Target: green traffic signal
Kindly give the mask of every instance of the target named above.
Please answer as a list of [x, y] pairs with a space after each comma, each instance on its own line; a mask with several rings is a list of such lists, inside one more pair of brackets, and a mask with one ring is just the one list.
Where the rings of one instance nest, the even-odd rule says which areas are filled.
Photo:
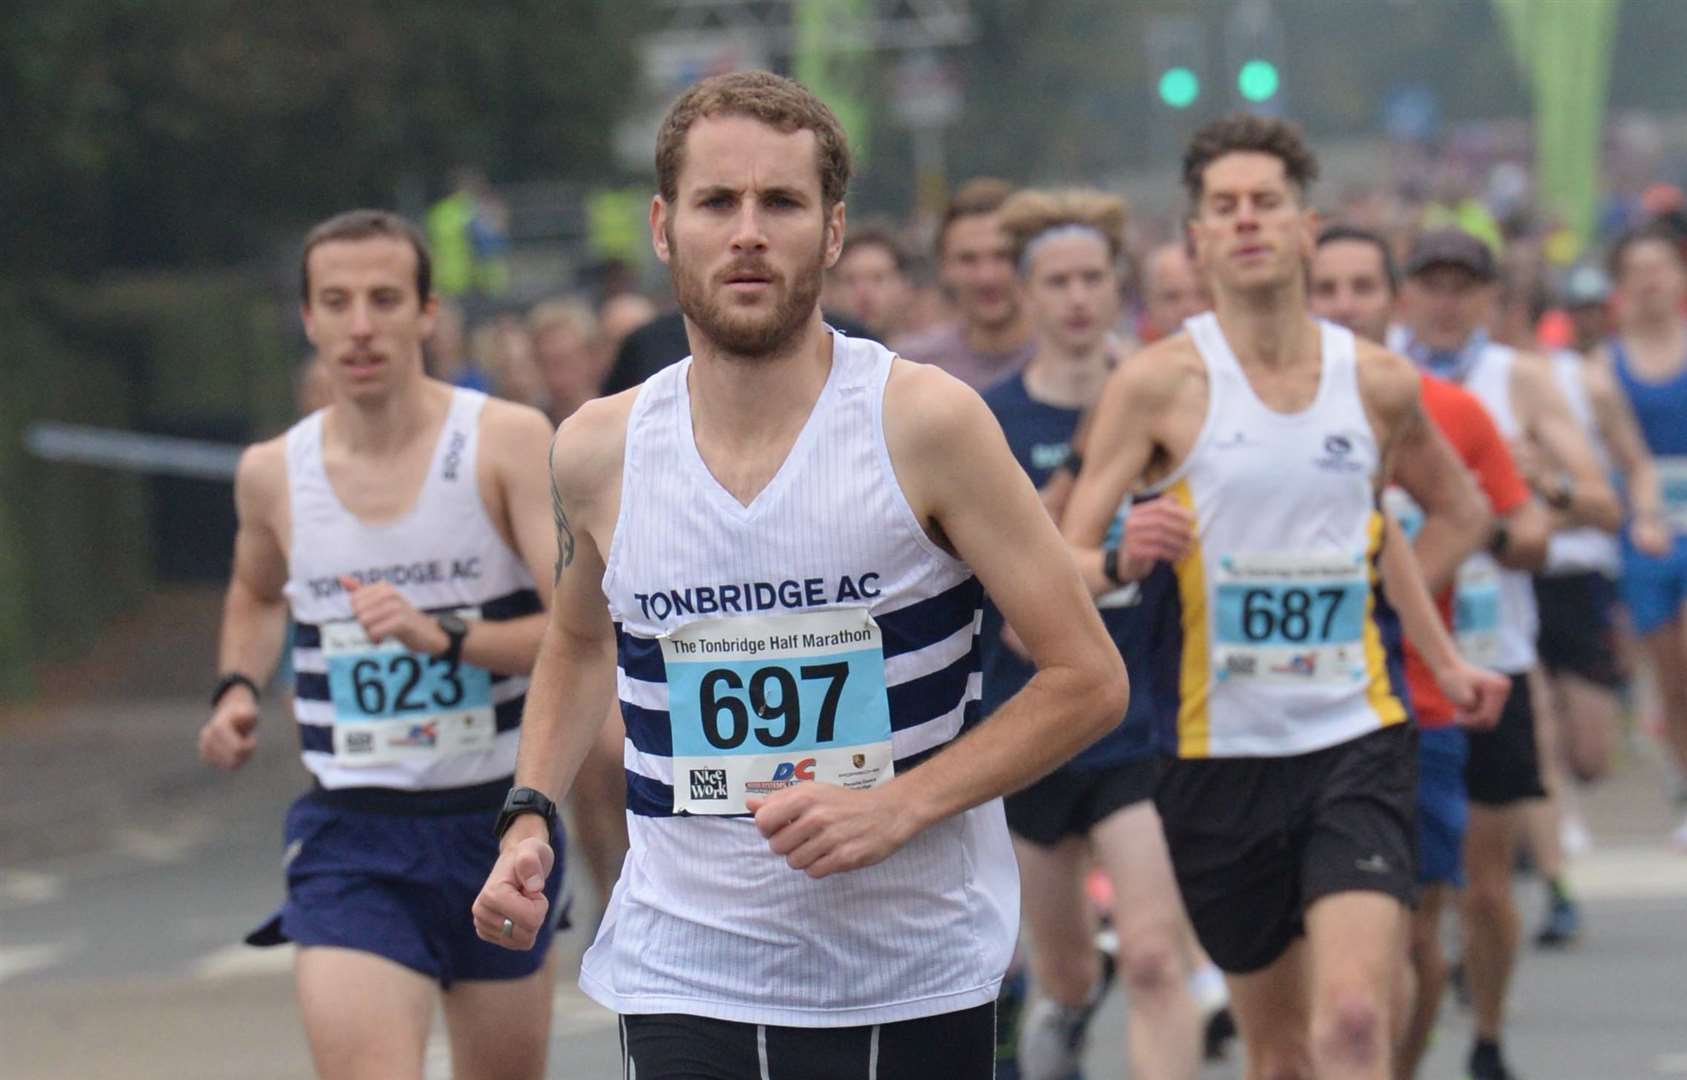
[[1168, 69], [1161, 76], [1158, 83], [1158, 91], [1161, 101], [1172, 108], [1179, 109], [1185, 108], [1193, 104], [1199, 96], [1200, 88], [1199, 79], [1189, 67], [1176, 66]]
[[1254, 59], [1243, 64], [1238, 73], [1237, 82], [1238, 89], [1242, 97], [1250, 102], [1261, 103], [1268, 101], [1277, 94], [1280, 84], [1280, 77], [1277, 67], [1269, 61], [1261, 59]]

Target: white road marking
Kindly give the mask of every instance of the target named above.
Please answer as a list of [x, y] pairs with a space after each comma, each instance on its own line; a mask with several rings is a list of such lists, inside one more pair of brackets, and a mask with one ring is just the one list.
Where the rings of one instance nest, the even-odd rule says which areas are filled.
[[62, 896], [66, 887], [62, 875], [25, 870], [0, 870], [0, 904], [7, 906], [24, 906], [49, 902]]
[[261, 948], [240, 944], [233, 944], [213, 951], [199, 958], [190, 967], [190, 976], [201, 979], [212, 979], [288, 973], [292, 971], [295, 949], [282, 946]]
[[81, 947], [80, 939], [72, 941], [56, 942], [25, 946], [10, 947], [0, 946], [0, 984], [15, 977], [56, 965], [64, 958]]
[[1583, 899], [1664, 899], [1687, 898], [1687, 854], [1662, 846], [1601, 847], [1576, 858], [1571, 864], [1570, 874], [1576, 896]]

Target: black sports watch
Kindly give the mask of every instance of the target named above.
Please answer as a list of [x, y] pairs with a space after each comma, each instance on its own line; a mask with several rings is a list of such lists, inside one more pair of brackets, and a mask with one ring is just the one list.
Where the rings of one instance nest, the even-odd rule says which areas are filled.
[[261, 699], [260, 688], [252, 678], [240, 672], [230, 672], [221, 676], [215, 686], [209, 703], [214, 708], [218, 705], [227, 692], [236, 686], [244, 686], [250, 691], [255, 699]]
[[546, 820], [548, 831], [554, 833], [557, 821], [557, 809], [555, 803], [540, 791], [531, 787], [519, 786], [511, 789], [495, 823], [495, 838], [500, 839], [517, 818], [525, 814], [538, 814]]
[[447, 635], [449, 640], [446, 650], [437, 657], [447, 661], [453, 669], [457, 667], [461, 658], [463, 643], [468, 633], [467, 623], [459, 616], [451, 612], [444, 612], [434, 615], [437, 624]]
[[1103, 549], [1102, 571], [1105, 578], [1115, 586], [1123, 587], [1126, 583], [1121, 577], [1119, 568], [1120, 548], [1115, 545]]

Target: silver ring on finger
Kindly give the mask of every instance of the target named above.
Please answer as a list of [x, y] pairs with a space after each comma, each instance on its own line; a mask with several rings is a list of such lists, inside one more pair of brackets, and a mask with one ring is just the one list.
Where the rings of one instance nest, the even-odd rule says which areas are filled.
[[513, 936], [514, 924], [511, 918], [507, 917], [503, 919], [500, 930], [500, 937], [507, 940]]

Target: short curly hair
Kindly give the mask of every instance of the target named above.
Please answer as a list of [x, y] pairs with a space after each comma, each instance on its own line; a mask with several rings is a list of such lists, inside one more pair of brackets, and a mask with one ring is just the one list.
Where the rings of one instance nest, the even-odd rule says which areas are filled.
[[1183, 155], [1182, 180], [1192, 204], [1198, 205], [1204, 192], [1204, 175], [1206, 168], [1219, 158], [1232, 153], [1262, 153], [1276, 157], [1282, 162], [1286, 176], [1303, 194], [1317, 178], [1319, 169], [1316, 157], [1306, 144], [1298, 126], [1285, 120], [1237, 112], [1210, 122], [1196, 132]]
[[659, 194], [670, 204], [677, 198], [678, 178], [684, 163], [685, 142], [693, 124], [702, 117], [739, 116], [751, 118], [785, 133], [807, 130], [814, 132], [818, 145], [818, 164], [824, 208], [828, 210], [844, 199], [851, 174], [851, 158], [844, 129], [831, 109], [800, 82], [765, 71], [738, 71], [711, 77], [694, 84], [673, 103], [662, 122], [657, 135], [655, 160]]

